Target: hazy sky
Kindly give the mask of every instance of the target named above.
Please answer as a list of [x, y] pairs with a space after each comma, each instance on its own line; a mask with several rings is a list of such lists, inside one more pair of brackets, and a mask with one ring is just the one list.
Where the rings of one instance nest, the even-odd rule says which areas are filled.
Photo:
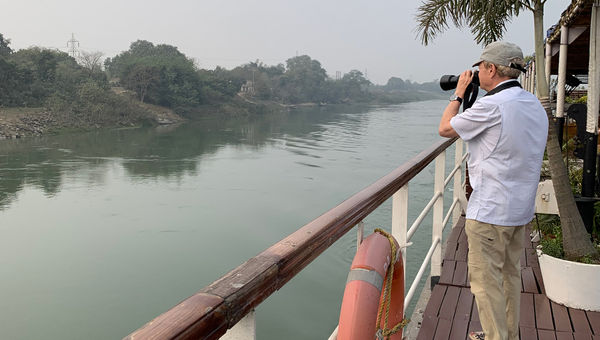
[[[18, 49], [35, 45], [67, 51], [67, 43], [73, 32], [82, 50], [92, 52], [99, 51], [109, 58], [128, 49], [131, 42], [140, 39], [177, 46], [181, 52], [196, 60], [201, 68], [213, 69], [217, 64], [229, 69], [257, 59], [269, 65], [281, 63], [292, 56], [306, 54], [320, 61], [330, 76], [335, 76], [336, 71], [347, 72], [354, 68], [364, 72], [373, 83], [385, 84], [391, 75], [420, 82], [439, 79], [440, 75], [459, 73], [468, 67], [478, 58], [482, 47], [476, 45], [468, 29], [458, 30], [453, 28], [437, 38], [428, 46], [423, 46], [417, 38], [415, 16], [421, 1], [399, 0], [294, 0], [233, 1], [181, 0], [164, 1], [148, 0], [105, 0], [101, 1], [63, 0], [50, 1], [8, 0], [2, 4], [0, 16], [0, 33], [11, 40], [11, 48]], [[531, 12], [524, 12], [509, 25], [505, 40], [519, 44], [526, 54], [533, 54], [533, 17]], [[555, 24], [571, 0], [547, 0], [545, 14], [545, 28]]]

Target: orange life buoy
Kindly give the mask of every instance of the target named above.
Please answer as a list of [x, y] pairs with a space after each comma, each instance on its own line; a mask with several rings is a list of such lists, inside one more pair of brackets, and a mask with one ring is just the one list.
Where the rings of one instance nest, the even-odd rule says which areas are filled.
[[[344, 293], [340, 316], [337, 339], [344, 340], [355, 340], [374, 339], [378, 327], [376, 323], [379, 306], [383, 303], [383, 295], [387, 270], [391, 260], [391, 249], [390, 242], [387, 237], [378, 233], [373, 233], [362, 242], [353, 260]], [[397, 259], [394, 268], [390, 310], [387, 324], [384, 328], [391, 329], [403, 320], [404, 314], [404, 272], [401, 251]], [[395, 334], [391, 335], [389, 339], [402, 340], [402, 329]]]

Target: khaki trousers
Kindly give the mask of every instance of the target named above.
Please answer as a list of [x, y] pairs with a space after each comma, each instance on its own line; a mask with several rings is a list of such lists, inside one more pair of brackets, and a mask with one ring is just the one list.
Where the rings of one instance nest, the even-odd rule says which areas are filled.
[[486, 340], [519, 340], [519, 323], [521, 280], [520, 258], [523, 248], [524, 226], [510, 227], [489, 224], [468, 219], [465, 226], [469, 249], [468, 256], [468, 268], [471, 291], [475, 297], [481, 325]]

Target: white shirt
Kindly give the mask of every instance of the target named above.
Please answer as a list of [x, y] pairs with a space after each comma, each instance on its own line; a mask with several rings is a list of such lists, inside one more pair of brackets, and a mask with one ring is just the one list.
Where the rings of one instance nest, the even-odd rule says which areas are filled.
[[467, 208], [466, 217], [481, 222], [505, 226], [519, 226], [530, 222], [534, 218], [535, 198], [547, 136], [548, 120], [545, 111], [535, 96], [519, 87], [512, 87], [492, 95], [483, 97], [476, 101], [472, 107], [452, 118], [450, 124], [462, 139], [466, 141], [470, 154], [468, 160], [470, 183], [473, 189]]

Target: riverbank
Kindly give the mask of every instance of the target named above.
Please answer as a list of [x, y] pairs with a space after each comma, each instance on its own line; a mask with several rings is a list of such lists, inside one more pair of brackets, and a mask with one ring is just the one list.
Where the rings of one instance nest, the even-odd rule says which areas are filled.
[[30, 108], [26, 107], [14, 108], [0, 108], [0, 139], [13, 139], [36, 136], [68, 130], [87, 130], [128, 126], [139, 126], [147, 124], [154, 125], [160, 125], [177, 124], [186, 120], [168, 108], [147, 104], [139, 104], [140, 110], [143, 113], [134, 117], [125, 117], [120, 121], [108, 123], [100, 119], [96, 119], [91, 115], [84, 117], [76, 117], [76, 119], [69, 119], [70, 115], [66, 112], [56, 113], [46, 108]]
[[[60, 110], [41, 107], [34, 108], [28, 107], [0, 108], [0, 139], [13, 139], [57, 133], [65, 131], [84, 131], [104, 128], [129, 127], [148, 125], [170, 125], [209, 116], [238, 117], [246, 117], [305, 108], [329, 106], [353, 106], [366, 107], [372, 105], [390, 105], [390, 103], [370, 102], [351, 102], [340, 104], [312, 103], [284, 104], [279, 102], [245, 97], [239, 95], [226, 102], [206, 104], [191, 108], [180, 108], [176, 111], [169, 108], [135, 101], [132, 97], [116, 91], [114, 92], [129, 103], [116, 111], [124, 111], [120, 114], [110, 113], [111, 117], [102, 111], [94, 112], [77, 113], [67, 108]], [[416, 97], [414, 101], [406, 99], [402, 102], [420, 101], [432, 98], [431, 93], [429, 98]]]

